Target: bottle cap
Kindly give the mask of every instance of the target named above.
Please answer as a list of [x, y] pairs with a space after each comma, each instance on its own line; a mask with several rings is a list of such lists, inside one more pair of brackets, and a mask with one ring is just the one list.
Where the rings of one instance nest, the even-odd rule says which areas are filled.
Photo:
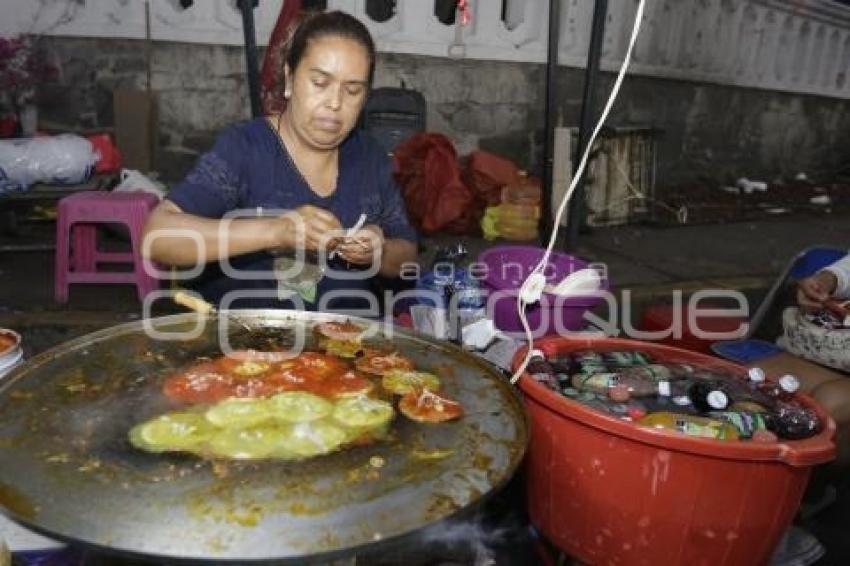
[[795, 393], [800, 387], [800, 383], [798, 379], [794, 375], [786, 374], [779, 378], [779, 385], [782, 390], [788, 393]]
[[727, 395], [722, 391], [718, 390], [713, 390], [708, 394], [706, 399], [709, 406], [717, 410], [722, 410], [727, 408], [729, 404], [729, 399]]
[[750, 380], [754, 382], [764, 382], [766, 377], [765, 373], [763, 369], [758, 367], [753, 367], [748, 370], [748, 375]]
[[671, 395], [671, 389], [670, 382], [665, 380], [658, 383], [658, 395], [668, 397]]
[[535, 358], [540, 358], [545, 360], [545, 354], [542, 350], [536, 349], [531, 350], [531, 355], [529, 359], [531, 360]]

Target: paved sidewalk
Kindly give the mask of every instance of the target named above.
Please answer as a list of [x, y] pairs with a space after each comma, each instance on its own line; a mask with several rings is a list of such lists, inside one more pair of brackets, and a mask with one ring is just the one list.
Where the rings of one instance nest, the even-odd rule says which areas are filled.
[[792, 257], [804, 248], [821, 244], [850, 249], [850, 217], [825, 215], [818, 217], [803, 215], [752, 222], [659, 228], [627, 226], [597, 229], [579, 238], [578, 253], [608, 264], [612, 281], [617, 288], [651, 288], [656, 286], [683, 285], [690, 287], [705, 284], [744, 286], [771, 283]]

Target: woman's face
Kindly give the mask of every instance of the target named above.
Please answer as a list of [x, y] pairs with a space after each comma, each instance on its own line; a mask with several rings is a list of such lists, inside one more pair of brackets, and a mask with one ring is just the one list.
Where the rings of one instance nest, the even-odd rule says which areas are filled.
[[294, 73], [286, 66], [287, 85], [292, 86], [286, 110], [292, 127], [299, 139], [316, 149], [331, 149], [337, 147], [354, 127], [367, 95], [370, 63], [367, 50], [356, 41], [340, 36], [320, 36], [310, 41]]

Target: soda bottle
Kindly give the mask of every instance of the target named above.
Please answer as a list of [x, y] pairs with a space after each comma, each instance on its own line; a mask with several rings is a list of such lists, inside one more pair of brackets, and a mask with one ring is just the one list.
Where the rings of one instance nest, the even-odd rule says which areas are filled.
[[651, 380], [656, 382], [661, 381], [670, 381], [678, 379], [683, 379], [693, 374], [693, 367], [683, 364], [656, 364], [650, 364], [635, 366], [623, 369], [623, 373]]
[[621, 385], [626, 386], [631, 397], [642, 397], [654, 395], [657, 390], [657, 384], [641, 377], [620, 373], [610, 372], [600, 373], [586, 374], [582, 373], [573, 375], [572, 381], [573, 387], [580, 390], [591, 391], [607, 396], [610, 388]]
[[602, 360], [610, 366], [625, 367], [647, 365], [651, 363], [651, 358], [646, 354], [641, 351], [611, 351], [602, 353]]
[[623, 403], [628, 402], [631, 398], [631, 393], [628, 386], [622, 383], [618, 383], [608, 388], [608, 397], [613, 401], [617, 403]]
[[576, 400], [600, 413], [612, 415], [627, 420], [637, 420], [647, 414], [646, 408], [639, 401], [631, 400], [624, 402], [615, 402], [602, 396], [590, 391], [580, 391], [574, 396]]
[[536, 381], [555, 391], [561, 392], [558, 382], [555, 372], [551, 364], [546, 360], [543, 352], [539, 350], [533, 350], [528, 364], [526, 370], [532, 377]]
[[761, 430], [767, 430], [769, 426], [769, 418], [766, 414], [757, 412], [737, 411], [713, 411], [709, 413], [710, 417], [725, 421], [735, 426], [741, 438], [747, 439], [752, 438], [755, 432]]
[[727, 393], [732, 397], [732, 410], [741, 411], [766, 412], [775, 404], [774, 400], [761, 391], [765, 381], [764, 371], [757, 367], [749, 369], [746, 380], [742, 379], [737, 375], [728, 375], [724, 381]]
[[751, 368], [748, 372], [748, 381], [744, 387], [736, 386], [736, 390], [731, 393], [736, 402], [751, 402], [765, 407], [773, 411], [777, 402], [790, 402], [794, 400], [795, 394], [799, 389], [801, 383], [795, 376], [788, 374], [782, 376], [776, 381], [768, 381], [760, 368]]
[[657, 395], [654, 397], [649, 397], [641, 400], [649, 412], [672, 412], [694, 414], [700, 413], [693, 406], [690, 399], [687, 394], [690, 383], [685, 380], [678, 380], [676, 381], [660, 381], [657, 385]]
[[608, 371], [608, 367], [605, 363], [601, 354], [593, 351], [574, 352], [571, 356], [572, 363], [574, 369], [573, 373], [581, 373], [585, 374], [604, 373]]
[[659, 429], [676, 431], [689, 436], [714, 439], [727, 441], [738, 440], [740, 436], [735, 426], [722, 420], [668, 412], [653, 412], [636, 421], [640, 424]]
[[561, 357], [559, 358], [555, 358], [547, 360], [552, 366], [556, 374], [564, 373], [565, 374], [572, 374], [578, 369], [570, 357]]
[[759, 391], [768, 397], [774, 400], [787, 402], [793, 400], [800, 387], [800, 382], [796, 377], [790, 374], [785, 374], [776, 381], [763, 381], [758, 387]]
[[704, 381], [700, 380], [692, 383], [687, 392], [688, 397], [695, 408], [701, 412], [720, 411], [725, 411], [730, 405], [730, 399], [723, 384], [718, 381]]
[[579, 367], [577, 373], [587, 375], [599, 373], [606, 373], [610, 371], [608, 367], [604, 364], [596, 362], [586, 362]]
[[734, 401], [730, 407], [730, 410], [740, 412], [754, 412], [764, 414], [769, 413], [769, 409], [764, 405], [751, 400], [746, 400], [744, 401]]
[[779, 437], [793, 440], [806, 438], [816, 435], [820, 430], [821, 424], [817, 414], [813, 411], [796, 403], [778, 402], [776, 407], [770, 416], [769, 425]]
[[577, 373], [572, 376], [571, 381], [574, 388], [580, 391], [598, 393], [607, 395], [608, 388], [618, 383], [616, 379], [617, 374], [610, 372], [601, 372], [599, 373]]
[[580, 367], [586, 364], [592, 364], [605, 365], [604, 359], [600, 353], [592, 351], [580, 351], [572, 353], [571, 358], [576, 366], [576, 367]]
[[585, 390], [586, 391], [580, 391], [576, 399], [584, 405], [604, 414], [610, 414], [612, 405], [608, 400], [601, 397], [594, 392]]
[[646, 416], [647, 414], [647, 409], [641, 402], [634, 400], [630, 400], [622, 403], [613, 403], [609, 405], [609, 412], [614, 415], [624, 420], [637, 421]]

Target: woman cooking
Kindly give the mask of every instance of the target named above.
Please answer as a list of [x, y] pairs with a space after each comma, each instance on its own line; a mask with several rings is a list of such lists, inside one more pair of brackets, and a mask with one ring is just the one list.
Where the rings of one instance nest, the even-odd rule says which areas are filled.
[[375, 45], [366, 27], [355, 18], [339, 11], [308, 16], [292, 34], [284, 68], [286, 108], [282, 113], [237, 124], [222, 132], [212, 150], [203, 155], [184, 181], [171, 189], [168, 196], [152, 213], [145, 228], [150, 259], [169, 265], [188, 266], [203, 262], [208, 264], [196, 287], [207, 300], [217, 303], [233, 300], [233, 290], [254, 297], [238, 301], [239, 306], [318, 309], [325, 310], [363, 308], [363, 298], [371, 275], [397, 276], [403, 263], [416, 260], [416, 234], [410, 224], [398, 189], [393, 180], [391, 162], [376, 141], [354, 128], [369, 92], [375, 65]]

